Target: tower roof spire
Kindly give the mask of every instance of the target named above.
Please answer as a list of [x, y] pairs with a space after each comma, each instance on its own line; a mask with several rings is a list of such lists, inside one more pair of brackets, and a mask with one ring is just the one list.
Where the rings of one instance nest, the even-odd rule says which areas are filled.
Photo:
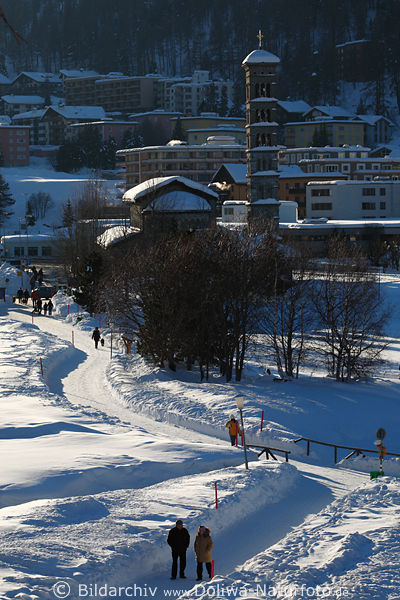
[[262, 40], [264, 37], [260, 28], [256, 37], [258, 38], [259, 44], [259, 49], [263, 48], [262, 47]]

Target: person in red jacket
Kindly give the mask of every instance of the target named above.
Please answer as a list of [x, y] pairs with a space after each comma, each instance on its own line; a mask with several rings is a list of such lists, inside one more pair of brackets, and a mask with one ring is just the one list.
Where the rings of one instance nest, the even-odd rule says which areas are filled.
[[241, 432], [238, 421], [235, 419], [233, 415], [231, 415], [230, 420], [226, 425], [227, 426], [225, 427], [229, 429], [229, 433], [232, 447], [233, 446], [235, 446], [237, 442], [237, 436], [242, 434], [241, 433]]

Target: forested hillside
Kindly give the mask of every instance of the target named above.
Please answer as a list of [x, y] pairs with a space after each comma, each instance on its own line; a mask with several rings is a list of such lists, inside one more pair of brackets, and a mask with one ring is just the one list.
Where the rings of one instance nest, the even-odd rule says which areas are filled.
[[368, 77], [372, 86], [367, 95], [376, 97], [374, 110], [386, 111], [387, 97], [398, 94], [400, 71], [400, 38], [398, 34], [400, 6], [397, 0], [281, 0], [105, 0], [3, 0], [2, 5], [10, 22], [27, 42], [18, 44], [5, 26], [1, 25], [0, 68], [4, 73], [12, 74], [24, 70], [38, 70], [55, 71], [61, 68], [90, 68], [101, 72], [120, 71], [126, 74], [157, 72], [170, 75], [191, 73], [195, 68], [209, 69], [213, 75], [237, 81], [237, 95], [243, 90], [240, 62], [257, 44], [256, 35], [259, 28], [263, 31], [265, 48], [279, 55], [282, 61], [280, 88], [280, 98], [303, 98], [312, 103], [337, 101], [337, 66], [335, 58], [335, 44], [367, 38], [373, 41], [376, 59], [371, 62]]

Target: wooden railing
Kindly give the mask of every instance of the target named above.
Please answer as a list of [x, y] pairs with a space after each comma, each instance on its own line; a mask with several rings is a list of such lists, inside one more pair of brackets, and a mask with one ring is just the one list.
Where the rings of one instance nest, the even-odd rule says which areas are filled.
[[251, 444], [246, 444], [247, 449], [248, 448], [254, 448], [261, 449], [261, 452], [257, 453], [259, 458], [264, 452], [268, 460], [270, 455], [272, 459], [276, 461], [278, 459], [274, 456], [273, 452], [279, 452], [284, 454], [286, 462], [288, 462], [288, 456], [291, 452], [289, 450], [273, 448], [269, 447], [270, 446]]
[[[310, 447], [311, 443], [332, 447], [334, 448], [334, 461], [336, 465], [337, 461], [337, 453], [338, 449], [352, 450], [344, 459], [348, 459], [355, 455], [356, 456], [366, 453], [379, 454], [379, 450], [374, 450], [351, 446], [346, 446], [338, 444], [323, 442], [303, 437], [301, 437], [294, 440], [294, 443], [297, 443], [301, 441], [307, 441], [307, 456], [311, 455], [310, 454]], [[400, 453], [386, 452], [386, 455], [395, 456], [399, 457]]]

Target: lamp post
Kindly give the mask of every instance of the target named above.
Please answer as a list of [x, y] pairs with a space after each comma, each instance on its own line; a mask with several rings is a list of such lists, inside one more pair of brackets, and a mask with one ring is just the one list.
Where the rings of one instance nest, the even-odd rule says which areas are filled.
[[236, 403], [237, 407], [239, 410], [240, 414], [241, 424], [243, 439], [243, 445], [244, 453], [245, 467], [246, 469], [250, 468], [248, 467], [247, 452], [246, 447], [245, 432], [244, 427], [243, 416], [244, 398], [240, 396], [236, 398]]

